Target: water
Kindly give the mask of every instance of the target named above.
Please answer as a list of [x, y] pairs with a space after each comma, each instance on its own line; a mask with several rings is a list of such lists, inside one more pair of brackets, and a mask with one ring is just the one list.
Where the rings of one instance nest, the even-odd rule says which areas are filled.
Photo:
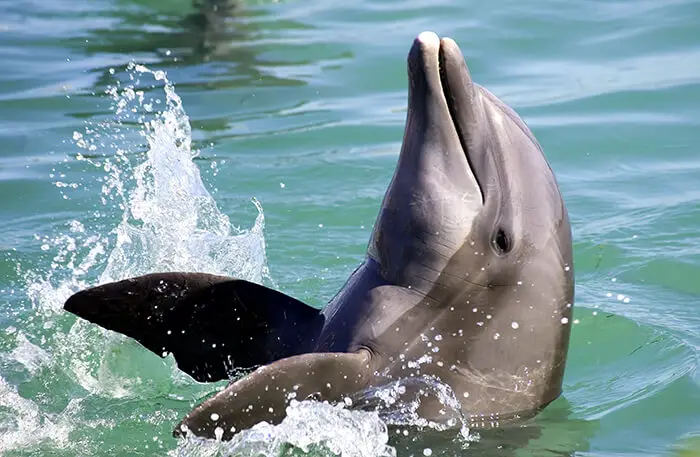
[[[311, 454], [316, 455], [506, 455], [516, 446], [516, 455], [697, 455], [700, 451], [700, 381], [697, 369], [700, 344], [700, 255], [699, 156], [700, 124], [700, 4], [691, 0], [622, 2], [560, 1], [475, 3], [456, 1], [249, 1], [241, 5], [195, 10], [189, 1], [105, 0], [50, 0], [0, 3], [0, 195], [0, 219], [4, 227], [0, 250], [0, 454], [9, 456], [138, 455], [170, 456]], [[221, 385], [200, 385], [178, 372], [171, 358], [159, 359], [134, 342], [82, 322], [60, 310], [64, 299], [78, 288], [149, 271], [186, 269], [229, 274], [265, 283], [319, 307], [331, 297], [362, 258], [381, 198], [393, 171], [403, 131], [406, 96], [405, 59], [413, 37], [425, 29], [454, 37], [465, 53], [475, 79], [518, 110], [540, 140], [557, 175], [573, 224], [577, 284], [575, 318], [563, 396], [526, 427], [499, 434], [468, 433], [443, 442], [430, 429], [419, 432], [388, 417], [319, 403], [297, 403], [283, 425], [258, 427], [225, 444], [198, 441], [180, 442], [170, 437], [171, 427], [193, 406]]]

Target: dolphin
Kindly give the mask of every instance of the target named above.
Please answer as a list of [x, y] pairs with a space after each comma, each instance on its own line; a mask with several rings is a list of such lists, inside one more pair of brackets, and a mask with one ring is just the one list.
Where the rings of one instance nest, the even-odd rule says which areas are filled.
[[[229, 439], [237, 432], [261, 421], [280, 423], [291, 398], [341, 401], [395, 381], [428, 377], [450, 387], [471, 427], [532, 416], [561, 394], [570, 335], [574, 290], [571, 230], [567, 211], [556, 180], [537, 140], [516, 112], [483, 87], [474, 83], [457, 43], [425, 31], [416, 37], [408, 55], [408, 107], [403, 142], [395, 171], [381, 205], [365, 258], [332, 300], [320, 311], [279, 291], [244, 280], [201, 273], [157, 273], [103, 285], [78, 292], [67, 300], [63, 308], [102, 327], [130, 336], [158, 355], [173, 354], [179, 368], [201, 382], [228, 379], [234, 368], [256, 368], [194, 408], [174, 429], [174, 433]], [[418, 415], [429, 420], [439, 420], [445, 406], [428, 396], [421, 399]]]

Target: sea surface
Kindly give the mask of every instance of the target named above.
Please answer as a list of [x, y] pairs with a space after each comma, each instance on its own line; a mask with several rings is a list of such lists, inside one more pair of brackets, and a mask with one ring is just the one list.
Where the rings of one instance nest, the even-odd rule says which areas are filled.
[[[293, 0], [240, 2], [173, 0], [3, 0], [0, 7], [0, 456], [153, 456], [298, 455], [393, 456], [481, 455], [554, 456], [699, 456], [700, 450], [700, 4], [697, 0], [496, 0], [485, 2], [458, 0]], [[406, 57], [414, 37], [426, 29], [457, 40], [475, 78], [519, 112], [540, 141], [557, 176], [573, 225], [577, 301], [563, 395], [527, 426], [495, 433], [465, 432], [446, 443], [411, 423], [389, 426], [380, 416], [315, 402], [295, 403], [282, 425], [256, 427], [229, 443], [171, 438], [172, 427], [194, 405], [223, 385], [199, 384], [177, 370], [172, 357], [161, 359], [130, 340], [79, 320], [61, 309], [66, 297], [84, 287], [154, 271], [187, 270], [226, 274], [261, 282], [321, 308], [362, 260], [380, 202], [393, 172], [403, 134], [407, 91]]]

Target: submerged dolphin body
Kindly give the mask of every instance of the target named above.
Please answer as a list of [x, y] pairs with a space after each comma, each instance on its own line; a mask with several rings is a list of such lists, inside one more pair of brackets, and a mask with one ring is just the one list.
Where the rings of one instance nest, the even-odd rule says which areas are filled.
[[[484, 417], [500, 420], [534, 414], [560, 395], [569, 341], [574, 289], [571, 231], [567, 213], [556, 180], [535, 137], [514, 111], [473, 81], [456, 42], [425, 31], [416, 38], [408, 56], [409, 89], [406, 128], [397, 167], [380, 209], [365, 259], [323, 311], [317, 310], [282, 293], [251, 282], [199, 273], [165, 273], [148, 275], [83, 290], [69, 298], [64, 309], [101, 326], [128, 335], [159, 355], [172, 353], [181, 369], [200, 381], [226, 380], [232, 368], [262, 366], [194, 408], [175, 429], [176, 435], [188, 431], [200, 436], [230, 438], [233, 433], [262, 421], [281, 422], [290, 397], [337, 401], [397, 380], [428, 377], [449, 386], [461, 404], [461, 413], [476, 427]], [[435, 398], [423, 397], [417, 413], [430, 420], [440, 420], [444, 407]]]

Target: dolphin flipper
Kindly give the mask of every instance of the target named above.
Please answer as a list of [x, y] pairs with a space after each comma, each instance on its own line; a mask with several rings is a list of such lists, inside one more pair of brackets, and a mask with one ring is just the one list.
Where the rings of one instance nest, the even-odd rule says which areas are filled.
[[212, 382], [228, 378], [233, 367], [248, 368], [306, 352], [313, 343], [323, 324], [323, 318], [318, 310], [280, 292], [248, 281], [199, 273], [156, 273], [102, 285], [78, 292], [69, 298], [64, 305], [64, 309], [82, 318], [135, 339], [148, 349], [162, 356], [172, 352], [179, 368], [201, 382]]
[[287, 404], [292, 398], [301, 401], [310, 397], [317, 400], [338, 401], [366, 387], [371, 374], [370, 365], [370, 356], [367, 349], [352, 353], [308, 353], [284, 359], [262, 367], [233, 383], [192, 410], [176, 427], [172, 433], [177, 437], [189, 432], [201, 437], [229, 439], [238, 431], [249, 428], [262, 421], [277, 424], [285, 417]]

